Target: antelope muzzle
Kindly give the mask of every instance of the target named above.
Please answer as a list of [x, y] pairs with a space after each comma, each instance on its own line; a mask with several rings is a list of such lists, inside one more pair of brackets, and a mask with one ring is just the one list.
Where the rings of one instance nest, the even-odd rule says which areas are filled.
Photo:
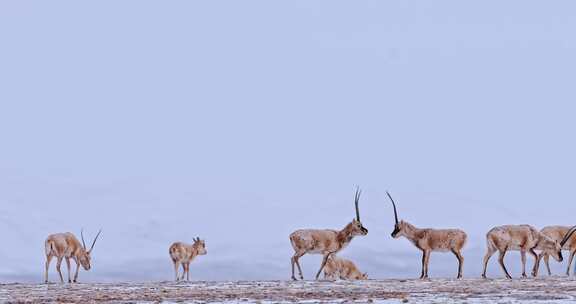
[[395, 225], [393, 232], [392, 231], [391, 235], [393, 238], [397, 238], [400, 232], [400, 229], [398, 225]]

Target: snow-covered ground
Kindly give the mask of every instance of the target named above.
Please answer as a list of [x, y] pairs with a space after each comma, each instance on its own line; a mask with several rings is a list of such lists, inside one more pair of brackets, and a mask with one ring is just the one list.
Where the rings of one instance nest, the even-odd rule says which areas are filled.
[[10, 303], [79, 303], [89, 301], [94, 302], [137, 303], [234, 303], [242, 302], [251, 303], [346, 303], [354, 302], [361, 303], [566, 303], [576, 301], [576, 280], [560, 277], [542, 279], [509, 280], [487, 280], [475, 279], [453, 280], [438, 279], [425, 281], [415, 280], [375, 280], [351, 282], [345, 281], [328, 282], [324, 281], [317, 282], [307, 281], [294, 282], [290, 281], [257, 281], [172, 283], [168, 282], [150, 283], [83, 284], [63, 285], [56, 284], [44, 285], [30, 285], [18, 284], [0, 285], [0, 301]]

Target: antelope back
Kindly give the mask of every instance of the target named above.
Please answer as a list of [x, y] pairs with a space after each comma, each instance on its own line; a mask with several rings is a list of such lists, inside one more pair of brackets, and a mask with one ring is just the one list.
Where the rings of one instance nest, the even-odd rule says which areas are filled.
[[531, 248], [538, 245], [540, 232], [528, 225], [505, 225], [501, 226], [495, 227], [489, 231], [487, 235], [488, 243], [501, 250], [519, 250], [521, 246], [525, 246]]
[[432, 250], [444, 251], [455, 250], [461, 250], [465, 245], [467, 241], [467, 236], [465, 232], [461, 230], [457, 229], [425, 229], [426, 233], [423, 235], [426, 235], [428, 239], [422, 245], [428, 244]]
[[338, 232], [334, 230], [301, 229], [294, 232], [290, 235], [291, 244], [296, 252], [307, 253], [321, 253], [337, 251], [339, 247], [337, 238]]
[[[570, 231], [571, 227], [569, 226], [547, 226], [542, 229], [541, 232], [543, 234], [558, 242], [561, 242], [568, 232]], [[567, 249], [576, 248], [576, 236], [574, 235], [564, 244], [563, 249]]]
[[82, 245], [80, 243], [72, 233], [68, 232], [66, 233], [59, 233], [53, 234], [48, 236], [46, 240], [46, 247], [47, 255], [50, 250], [50, 253], [55, 256], [60, 257], [73, 254], [82, 249]]

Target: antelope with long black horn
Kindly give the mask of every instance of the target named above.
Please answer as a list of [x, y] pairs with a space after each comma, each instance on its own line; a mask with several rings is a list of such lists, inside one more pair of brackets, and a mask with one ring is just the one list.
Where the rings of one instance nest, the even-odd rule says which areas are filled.
[[300, 279], [304, 279], [299, 262], [299, 258], [306, 254], [323, 254], [323, 260], [320, 268], [316, 276], [317, 281], [330, 256], [340, 251], [348, 245], [355, 236], [363, 235], [367, 235], [368, 231], [362, 224], [360, 220], [359, 203], [361, 192], [358, 187], [355, 196], [355, 202], [356, 218], [354, 219], [341, 230], [321, 229], [306, 229], [298, 230], [290, 234], [290, 240], [295, 253], [291, 259], [292, 273], [292, 279], [296, 281], [294, 265], [298, 267]]
[[567, 233], [563, 239], [559, 242], [542, 233], [535, 228], [529, 225], [504, 225], [495, 227], [488, 232], [486, 236], [487, 242], [487, 252], [484, 258], [484, 269], [481, 277], [486, 278], [487, 265], [492, 255], [497, 251], [499, 252], [499, 263], [505, 275], [508, 279], [512, 279], [504, 263], [504, 258], [507, 251], [520, 251], [522, 264], [522, 277], [527, 277], [525, 269], [526, 263], [526, 252], [534, 257], [535, 261], [532, 275], [536, 277], [539, 266], [539, 258], [534, 250], [541, 250], [550, 255], [559, 262], [563, 262], [562, 248], [571, 236], [573, 232]]
[[[77, 282], [80, 265], [86, 270], [90, 270], [91, 266], [91, 254], [95, 244], [101, 232], [101, 229], [94, 239], [89, 250], [86, 247], [83, 235], [83, 230], [81, 230], [82, 245], [73, 234], [69, 232], [65, 233], [60, 233], [49, 235], [45, 242], [45, 252], [46, 256], [45, 271], [45, 283], [48, 283], [48, 271], [51, 260], [55, 257], [57, 258], [57, 262], [56, 266], [61, 282], [65, 283], [61, 272], [61, 263], [64, 258], [66, 261], [68, 272], [68, 283]], [[73, 280], [71, 279], [70, 268], [70, 259], [74, 260], [76, 264], [76, 270]]]
[[463, 270], [464, 258], [462, 254], [462, 250], [467, 241], [467, 236], [464, 231], [457, 229], [432, 229], [428, 228], [424, 229], [418, 228], [408, 222], [398, 219], [398, 215], [395, 203], [390, 194], [386, 192], [392, 204], [394, 210], [395, 224], [394, 229], [391, 235], [394, 239], [403, 236], [406, 238], [422, 252], [422, 270], [420, 279], [428, 278], [429, 261], [431, 252], [452, 252], [458, 260], [459, 265], [457, 278], [462, 278]]

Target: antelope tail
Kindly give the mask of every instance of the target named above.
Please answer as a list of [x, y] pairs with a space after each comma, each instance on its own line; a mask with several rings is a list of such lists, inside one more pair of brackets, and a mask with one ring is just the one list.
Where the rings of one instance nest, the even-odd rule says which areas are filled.
[[45, 243], [45, 253], [47, 256], [51, 254], [54, 250], [53, 243], [52, 241], [47, 240]]

